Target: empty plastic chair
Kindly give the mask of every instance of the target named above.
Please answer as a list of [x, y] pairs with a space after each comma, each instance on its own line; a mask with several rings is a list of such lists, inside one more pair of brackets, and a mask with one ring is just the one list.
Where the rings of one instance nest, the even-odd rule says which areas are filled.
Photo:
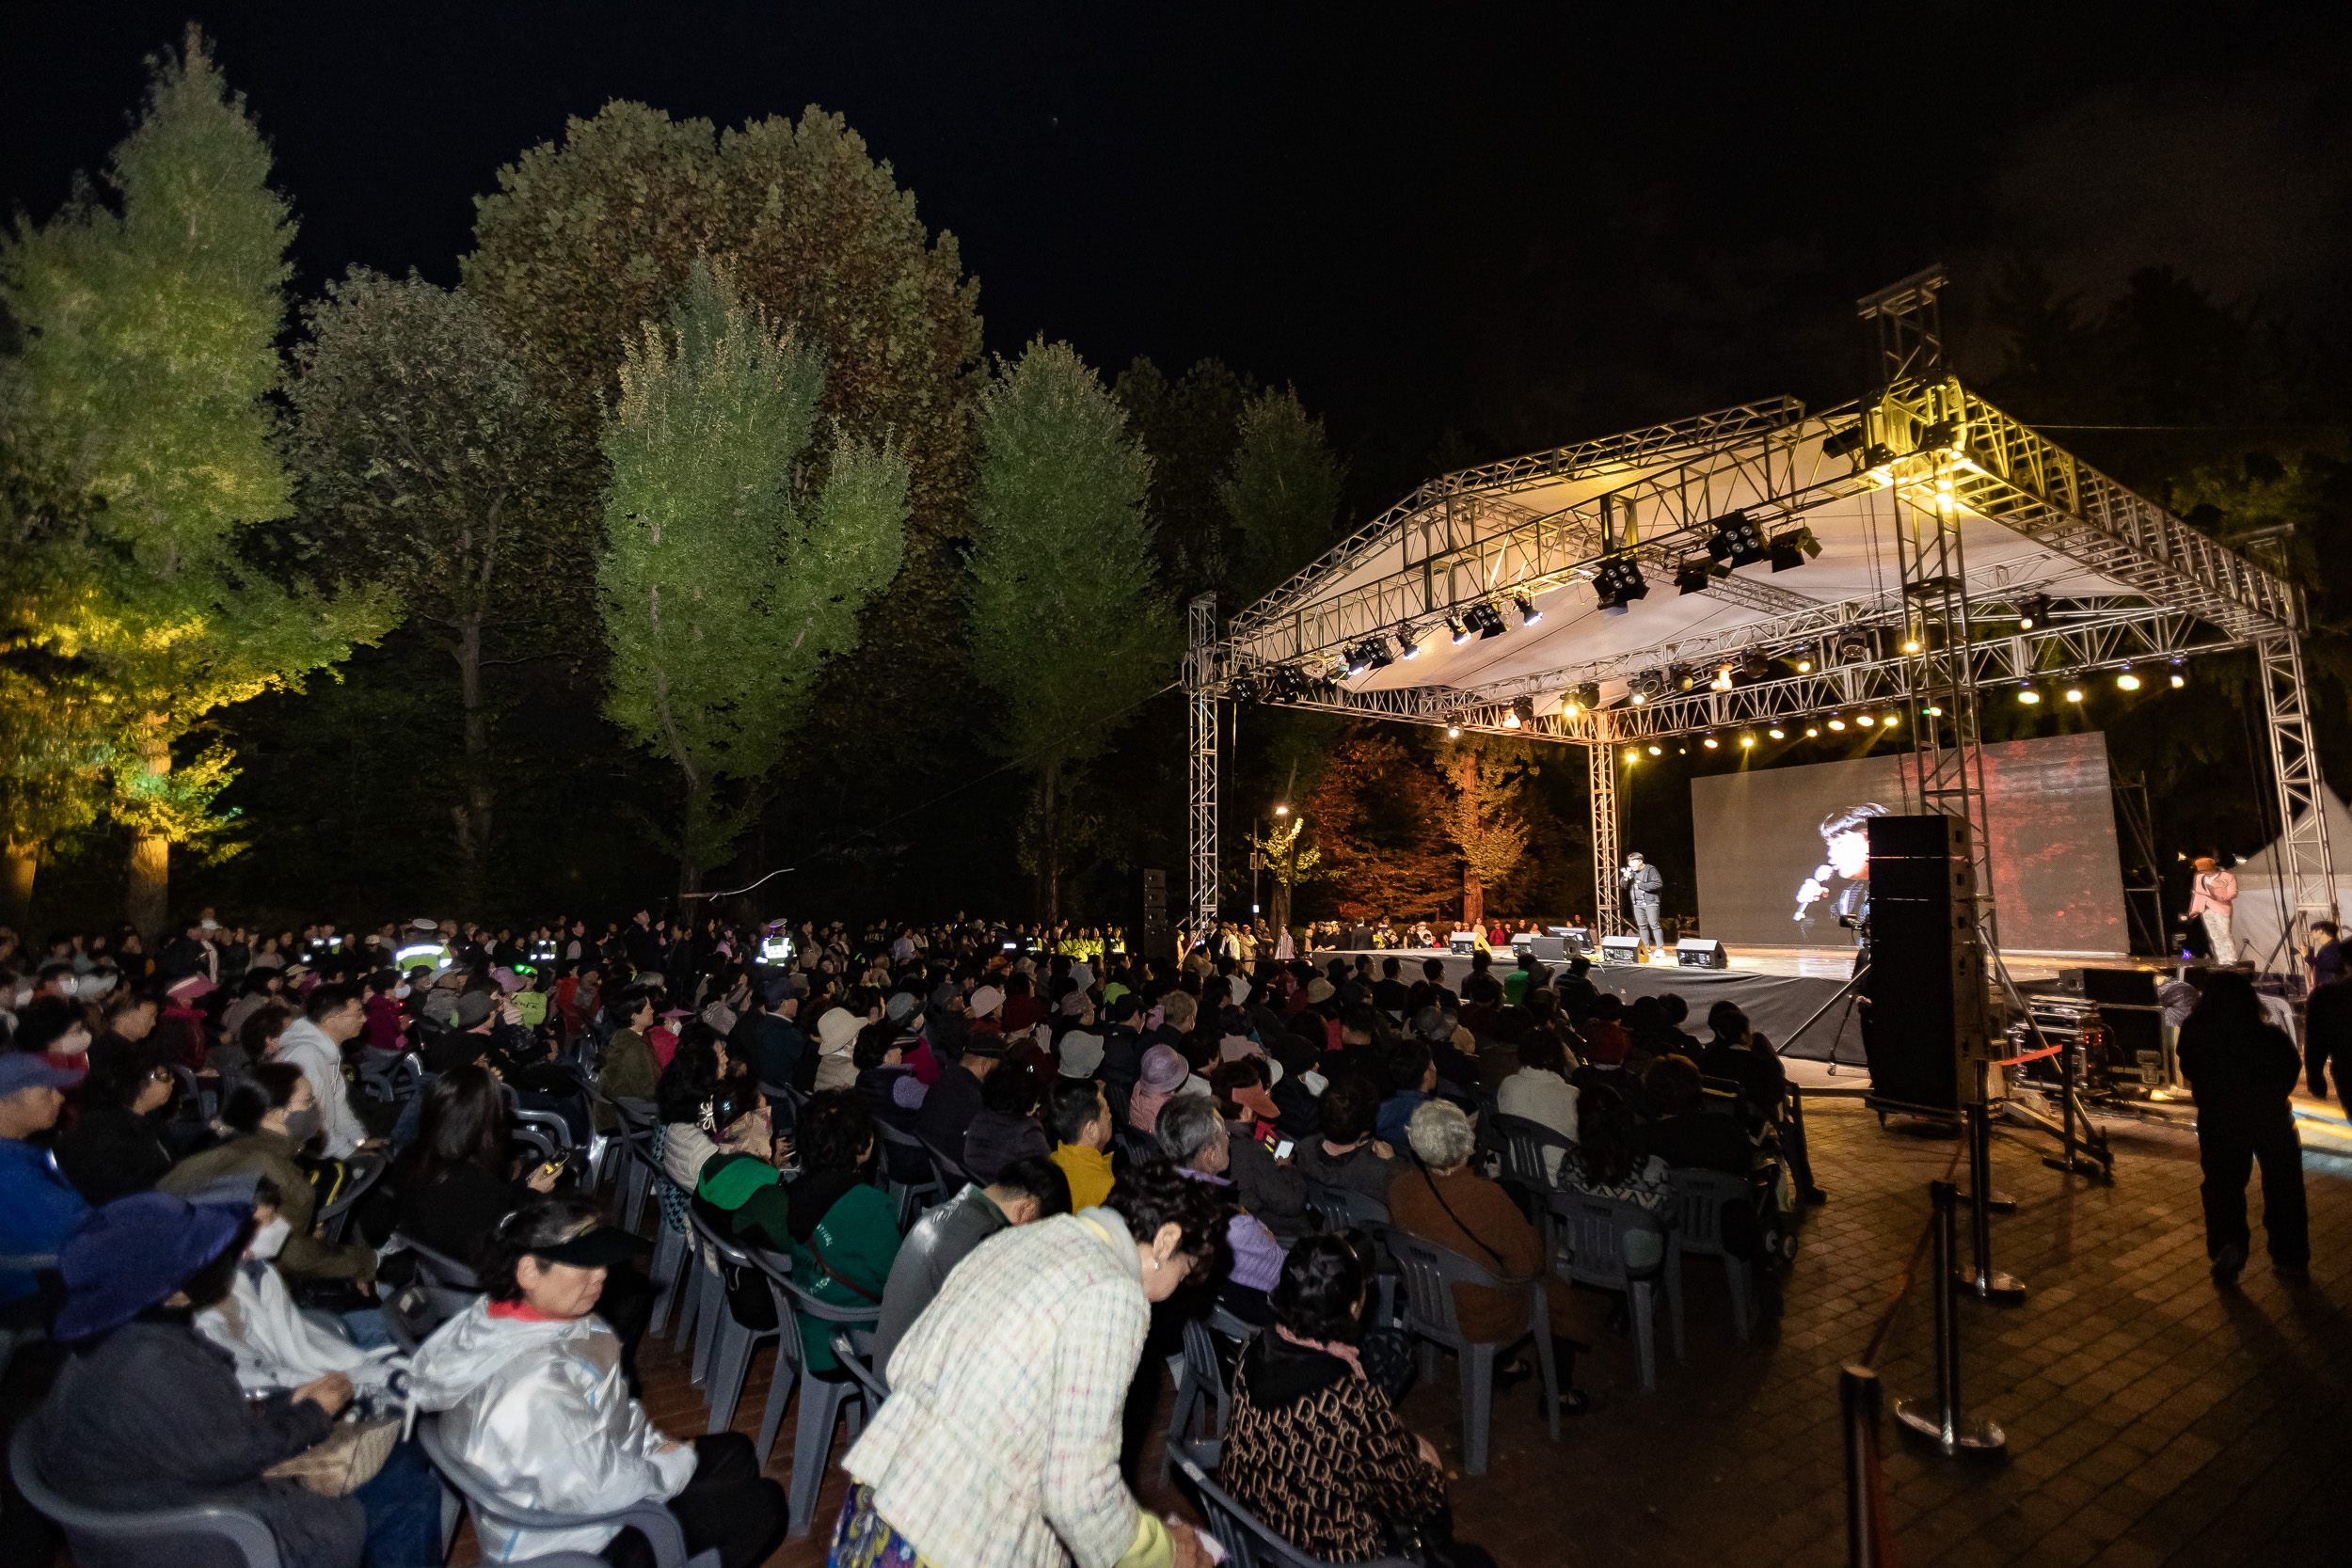
[[875, 1127], [882, 1143], [885, 1172], [893, 1171], [892, 1150], [901, 1150], [915, 1155], [930, 1164], [933, 1174], [930, 1180], [919, 1183], [904, 1181], [892, 1174], [887, 1187], [897, 1207], [898, 1223], [902, 1233], [928, 1204], [944, 1200], [947, 1194], [927, 1146], [914, 1134], [877, 1120]]
[[[1183, 1323], [1183, 1351], [1169, 1360], [1176, 1376], [1175, 1401], [1164, 1448], [1161, 1476], [1165, 1482], [1175, 1459], [1184, 1452], [1207, 1455], [1212, 1465], [1231, 1417], [1231, 1391], [1225, 1381], [1209, 1323], [1190, 1318]], [[1198, 1422], [1213, 1409], [1215, 1425], [1206, 1438], [1197, 1436]]]
[[1726, 1204], [1748, 1202], [1747, 1180], [1742, 1177], [1711, 1169], [1681, 1168], [1671, 1171], [1669, 1180], [1674, 1194], [1675, 1223], [1669, 1236], [1670, 1293], [1675, 1348], [1679, 1360], [1686, 1352], [1681, 1263], [1686, 1257], [1714, 1257], [1723, 1260], [1731, 1299], [1737, 1338], [1743, 1343], [1751, 1338], [1749, 1291], [1754, 1275], [1753, 1262], [1734, 1257], [1724, 1246], [1722, 1217]]
[[1545, 1160], [1546, 1150], [1558, 1150], [1564, 1160], [1574, 1148], [1573, 1141], [1553, 1128], [1527, 1117], [1497, 1113], [1491, 1117], [1493, 1132], [1502, 1158], [1502, 1178], [1540, 1194], [1557, 1185], [1555, 1174], [1561, 1162]]
[[1521, 1290], [1527, 1293], [1549, 1431], [1554, 1441], [1559, 1437], [1558, 1390], [1549, 1327], [1548, 1297], [1542, 1279], [1515, 1287], [1467, 1257], [1393, 1227], [1387, 1234], [1388, 1246], [1399, 1268], [1406, 1303], [1406, 1328], [1422, 1341], [1422, 1375], [1434, 1378], [1436, 1353], [1440, 1346], [1457, 1354], [1463, 1403], [1465, 1475], [1486, 1474], [1494, 1359], [1510, 1342], [1469, 1340], [1460, 1326], [1453, 1287], [1456, 1284], [1477, 1285], [1500, 1291]]
[[[1559, 1254], [1556, 1269], [1565, 1279], [1625, 1293], [1636, 1338], [1642, 1386], [1646, 1390], [1656, 1389], [1655, 1326], [1655, 1287], [1662, 1276], [1672, 1298], [1674, 1317], [1680, 1318], [1678, 1276], [1666, 1265], [1672, 1257], [1665, 1240], [1666, 1223], [1661, 1216], [1629, 1200], [1606, 1198], [1573, 1189], [1552, 1193], [1549, 1203], [1557, 1223]], [[1641, 1268], [1627, 1262], [1626, 1237], [1640, 1230], [1659, 1236], [1660, 1261]]]

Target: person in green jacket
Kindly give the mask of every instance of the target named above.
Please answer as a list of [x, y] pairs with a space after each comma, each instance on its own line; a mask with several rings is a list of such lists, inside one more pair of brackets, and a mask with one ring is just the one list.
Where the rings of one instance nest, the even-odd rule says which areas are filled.
[[[800, 1111], [795, 1141], [802, 1172], [787, 1183], [772, 1166], [752, 1154], [723, 1149], [707, 1160], [696, 1186], [697, 1198], [731, 1216], [733, 1234], [793, 1259], [793, 1279], [818, 1300], [835, 1307], [879, 1308], [901, 1240], [893, 1202], [873, 1179], [878, 1140], [870, 1115], [852, 1088], [817, 1093]], [[804, 1367], [818, 1376], [833, 1375], [839, 1370], [829, 1341], [834, 1323], [803, 1317], [799, 1324]], [[723, 1090], [712, 1101], [712, 1124], [724, 1127], [738, 1108]]]
[[[657, 1095], [660, 1069], [644, 1032], [652, 1025], [656, 1011], [655, 990], [647, 986], [632, 983], [612, 1000], [611, 1011], [620, 1023], [605, 1045], [598, 1075], [598, 1086], [611, 1100], [631, 1099], [652, 1101]], [[618, 1118], [601, 1103], [597, 1104], [594, 1120], [597, 1132], [613, 1132]]]
[[252, 1173], [268, 1177], [280, 1193], [278, 1215], [289, 1223], [289, 1234], [275, 1261], [289, 1280], [373, 1280], [377, 1259], [375, 1250], [362, 1242], [330, 1243], [313, 1233], [317, 1196], [310, 1176], [294, 1157], [318, 1131], [320, 1117], [314, 1093], [300, 1069], [292, 1063], [263, 1062], [230, 1092], [221, 1116], [236, 1136], [178, 1163], [157, 1183], [157, 1189], [184, 1198], [224, 1177]]

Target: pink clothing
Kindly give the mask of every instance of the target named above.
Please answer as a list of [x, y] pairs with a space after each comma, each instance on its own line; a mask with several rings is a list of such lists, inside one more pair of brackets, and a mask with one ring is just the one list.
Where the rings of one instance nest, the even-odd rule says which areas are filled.
[[2194, 918], [2211, 909], [2226, 916], [2230, 914], [2238, 891], [2234, 877], [2230, 871], [2217, 869], [2213, 872], [2196, 874], [2192, 883], [2192, 897], [2187, 911], [2188, 916]]
[[365, 1044], [372, 1049], [396, 1054], [403, 1050], [403, 1033], [401, 1023], [401, 1004], [389, 994], [372, 994], [365, 1003], [366, 1023]]

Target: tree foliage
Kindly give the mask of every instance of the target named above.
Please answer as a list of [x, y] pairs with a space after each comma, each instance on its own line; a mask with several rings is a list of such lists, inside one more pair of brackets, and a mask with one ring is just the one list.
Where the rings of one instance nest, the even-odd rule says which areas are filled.
[[983, 455], [974, 511], [978, 538], [970, 561], [973, 658], [977, 678], [1000, 699], [993, 743], [1003, 754], [1033, 764], [1038, 772], [1037, 819], [1042, 915], [1051, 920], [1056, 898], [1061, 771], [1098, 754], [1132, 708], [1168, 681], [1176, 641], [1170, 602], [1152, 572], [1152, 534], [1145, 512], [1152, 462], [1130, 431], [1122, 408], [1069, 345], [1040, 340], [1003, 370], [981, 395], [976, 425]]
[[1474, 922], [1483, 916], [1483, 891], [1508, 877], [1519, 865], [1527, 847], [1531, 827], [1518, 809], [1523, 780], [1496, 767], [1486, 766], [1477, 747], [1466, 744], [1455, 748], [1451, 794], [1441, 819], [1444, 832], [1460, 858], [1463, 869], [1464, 921]]
[[211, 713], [338, 660], [387, 624], [380, 594], [354, 591], [333, 595], [254, 570], [240, 550], [244, 530], [288, 515], [291, 483], [271, 441], [270, 394], [282, 373], [274, 341], [282, 323], [293, 218], [268, 184], [269, 154], [253, 121], [215, 69], [207, 42], [191, 27], [182, 50], [154, 57], [144, 112], [108, 165], [109, 203], [87, 184], [45, 226], [20, 220], [0, 252], [0, 299], [22, 334], [0, 393], [16, 405], [60, 472], [63, 497], [37, 542], [9, 560], [10, 650], [56, 661], [97, 683], [121, 740], [111, 749], [112, 810], [134, 832], [131, 918], [151, 931], [162, 921], [169, 844], [229, 844], [209, 803], [229, 775], [226, 756], [210, 751], [184, 778], [173, 780], [174, 748]]
[[1239, 540], [1234, 584], [1235, 609], [1251, 604], [1322, 554], [1332, 542], [1345, 470], [1329, 448], [1321, 420], [1309, 417], [1292, 387], [1278, 391], [1269, 388], [1248, 397], [1239, 415], [1238, 440], [1229, 474], [1217, 485], [1218, 498], [1231, 516]]
[[895, 444], [837, 430], [823, 459], [821, 485], [804, 479], [826, 378], [820, 352], [778, 330], [767, 309], [740, 294], [727, 273], [698, 261], [667, 322], [647, 322], [627, 350], [602, 446], [612, 477], [605, 502], [606, 537], [596, 578], [611, 667], [607, 715], [636, 743], [664, 755], [682, 774], [685, 814], [674, 841], [687, 890], [727, 858], [756, 798], [729, 802], [719, 793], [725, 781], [755, 786], [772, 771], [808, 713], [825, 662], [857, 648], [860, 610], [890, 581], [901, 560], [910, 474]]
[[1309, 800], [1306, 813], [1327, 857], [1327, 895], [1331, 911], [1345, 917], [1439, 918], [1459, 896], [1458, 861], [1441, 828], [1449, 799], [1443, 778], [1391, 728], [1365, 723], [1336, 743]]

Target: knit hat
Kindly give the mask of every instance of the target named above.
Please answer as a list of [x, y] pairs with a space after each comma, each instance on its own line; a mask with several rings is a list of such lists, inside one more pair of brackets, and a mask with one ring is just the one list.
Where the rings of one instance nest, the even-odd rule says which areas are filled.
[[1141, 1010], [1141, 999], [1137, 993], [1123, 990], [1118, 996], [1109, 1000], [1107, 1006], [1110, 1022], [1117, 1023], [1128, 1022], [1136, 1017]]
[[899, 991], [890, 996], [885, 1006], [885, 1017], [892, 1024], [903, 1024], [918, 1010], [919, 999], [911, 992]]
[[462, 1030], [469, 1030], [486, 1020], [493, 1010], [493, 1004], [487, 993], [469, 990], [456, 1001], [454, 1015], [456, 1026]]
[[251, 1209], [226, 1205], [192, 1205], [178, 1197], [151, 1191], [122, 1197], [91, 1212], [60, 1249], [58, 1265], [68, 1294], [52, 1331], [60, 1341], [83, 1340], [117, 1328], [170, 1295], [191, 1275], [230, 1246]]
[[972, 992], [969, 1001], [970, 1013], [976, 1019], [988, 1017], [1001, 1007], [1005, 1000], [1004, 992], [993, 986], [981, 986]]
[[1101, 1037], [1078, 1029], [1072, 1029], [1064, 1035], [1058, 1046], [1059, 1076], [1080, 1080], [1093, 1077], [1100, 1067], [1104, 1052], [1104, 1040]]
[[700, 1014], [700, 1020], [723, 1037], [731, 1034], [738, 1021], [737, 1013], [723, 1002], [715, 1000], [705, 1006]]
[[817, 1029], [821, 1053], [828, 1055], [846, 1055], [850, 1052], [862, 1028], [858, 1016], [844, 1007], [834, 1007], [818, 1020]]

